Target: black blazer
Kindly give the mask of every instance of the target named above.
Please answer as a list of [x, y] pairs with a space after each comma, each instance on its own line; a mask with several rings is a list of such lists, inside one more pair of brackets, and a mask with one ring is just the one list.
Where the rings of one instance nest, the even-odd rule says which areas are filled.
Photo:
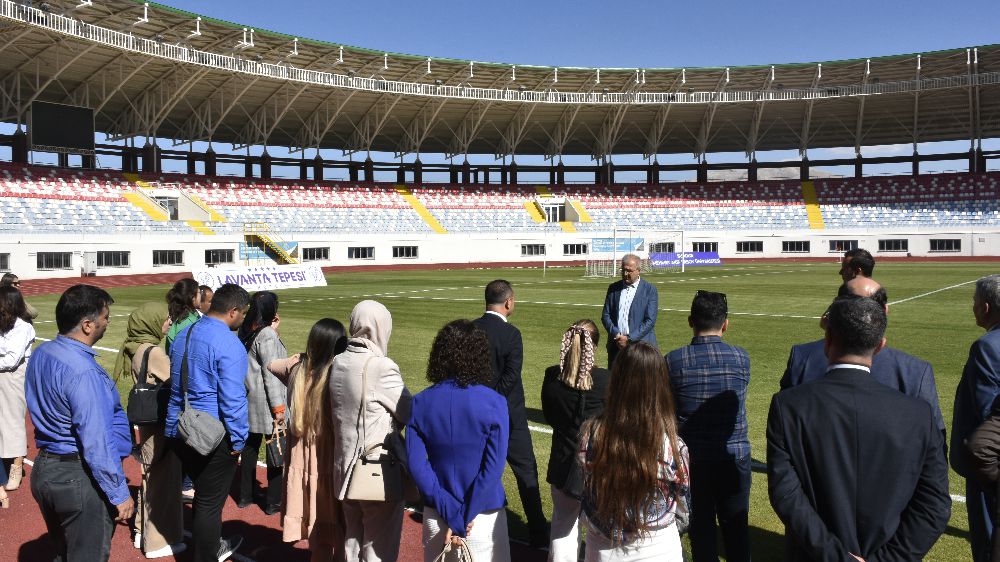
[[604, 368], [594, 367], [591, 372], [594, 386], [588, 391], [571, 389], [559, 381], [560, 369], [558, 364], [546, 369], [541, 393], [542, 409], [546, 420], [553, 429], [552, 443], [546, 481], [570, 496], [578, 498], [582, 495], [582, 475], [576, 460], [576, 454], [580, 438], [580, 428], [585, 420], [598, 416], [603, 412], [610, 378], [610, 371]]
[[487, 313], [472, 322], [486, 333], [491, 351], [491, 365], [493, 372], [492, 388], [506, 398], [512, 422], [516, 419], [522, 419], [526, 425], [525, 399], [521, 373], [523, 358], [523, 346], [520, 331], [514, 326], [493, 314]]
[[[931, 364], [897, 349], [886, 346], [872, 359], [871, 376], [877, 381], [904, 394], [922, 399], [932, 406], [938, 430], [945, 431], [945, 426], [940, 409], [934, 374]], [[826, 371], [828, 364], [824, 351], [824, 340], [792, 346], [785, 372], [780, 382], [780, 388], [783, 389], [821, 378]]]
[[849, 552], [868, 560], [920, 560], [944, 531], [950, 516], [951, 502], [948, 486], [948, 466], [942, 453], [942, 433], [937, 429], [931, 407], [923, 400], [910, 397], [879, 383], [867, 373], [856, 369], [836, 369], [815, 381], [779, 392], [772, 399], [767, 426], [768, 488], [771, 504], [786, 526], [786, 561], [854, 561]]

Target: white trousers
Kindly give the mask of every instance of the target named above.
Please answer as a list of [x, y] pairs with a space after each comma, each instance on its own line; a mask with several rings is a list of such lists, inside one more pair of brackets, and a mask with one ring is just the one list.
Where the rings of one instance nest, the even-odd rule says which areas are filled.
[[[510, 562], [510, 547], [507, 522], [506, 510], [502, 508], [495, 510], [481, 513], [473, 519], [473, 527], [466, 540], [475, 562]], [[425, 506], [423, 512], [423, 536], [424, 562], [433, 562], [441, 552], [444, 546], [444, 536], [449, 527], [446, 521], [431, 507]], [[458, 550], [453, 550], [443, 559], [447, 562], [458, 560]]]
[[587, 522], [587, 536], [585, 562], [631, 562], [638, 561], [683, 562], [683, 553], [680, 538], [675, 524], [652, 532], [646, 537], [618, 547], [613, 547], [611, 541]]
[[27, 361], [23, 361], [13, 372], [0, 372], [0, 458], [8, 459], [25, 456], [27, 452], [27, 436], [25, 424], [26, 411], [25, 380]]
[[551, 492], [553, 507], [548, 562], [577, 562], [579, 558], [581, 505], [581, 501], [566, 494], [552, 485]]

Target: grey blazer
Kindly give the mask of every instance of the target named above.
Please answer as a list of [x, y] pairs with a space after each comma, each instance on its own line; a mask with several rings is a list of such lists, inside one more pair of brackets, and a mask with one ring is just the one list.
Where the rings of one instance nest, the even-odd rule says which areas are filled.
[[271, 434], [273, 430], [273, 417], [270, 409], [286, 404], [286, 387], [280, 380], [268, 371], [266, 367], [271, 361], [287, 358], [287, 352], [278, 335], [271, 327], [265, 327], [257, 335], [248, 352], [248, 369], [245, 384], [247, 389], [249, 432], [261, 434]]

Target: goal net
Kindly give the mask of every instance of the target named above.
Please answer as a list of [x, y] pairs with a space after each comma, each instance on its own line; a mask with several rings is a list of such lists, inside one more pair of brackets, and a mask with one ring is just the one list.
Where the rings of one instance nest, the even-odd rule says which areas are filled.
[[631, 227], [624, 229], [615, 229], [610, 237], [592, 239], [586, 263], [585, 277], [616, 277], [620, 275], [620, 259], [627, 254], [636, 254], [640, 259], [640, 271], [644, 274], [659, 272], [684, 272], [684, 267], [681, 260], [666, 261], [650, 259], [657, 254], [681, 252], [684, 242], [684, 232], [680, 230], [665, 230], [642, 227]]

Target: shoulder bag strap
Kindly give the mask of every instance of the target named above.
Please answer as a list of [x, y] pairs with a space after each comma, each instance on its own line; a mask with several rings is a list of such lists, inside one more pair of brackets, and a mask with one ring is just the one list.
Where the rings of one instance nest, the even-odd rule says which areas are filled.
[[148, 384], [148, 366], [150, 354], [155, 346], [150, 345], [144, 352], [140, 367], [140, 371], [136, 379], [136, 384]]
[[188, 396], [188, 374], [189, 370], [188, 363], [188, 352], [190, 340], [193, 333], [194, 329], [198, 322], [194, 322], [189, 328], [185, 341], [185, 347], [180, 369], [182, 390], [184, 403], [184, 411], [190, 408]]
[[366, 361], [363, 368], [362, 377], [361, 399], [359, 407], [358, 418], [357, 423], [359, 439], [358, 446], [358, 450], [359, 458], [363, 455], [366, 442], [366, 431], [365, 422], [363, 418], [363, 414], [367, 406], [367, 372], [369, 363], [376, 356], [371, 356]]

